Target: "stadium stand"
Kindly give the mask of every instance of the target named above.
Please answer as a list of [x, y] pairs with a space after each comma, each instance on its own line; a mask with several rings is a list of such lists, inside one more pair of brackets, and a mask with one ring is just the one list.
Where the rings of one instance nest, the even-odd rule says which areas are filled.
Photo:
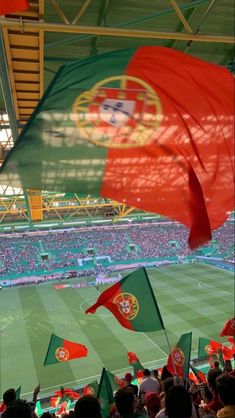
[[187, 245], [187, 229], [178, 224], [161, 222], [156, 224], [133, 224], [126, 226], [121, 226], [78, 228], [70, 230], [37, 232], [32, 233], [2, 234], [0, 238], [0, 250], [1, 254], [0, 277], [5, 278], [15, 275], [31, 275], [42, 271], [42, 275], [62, 268], [78, 269], [78, 259], [84, 259], [88, 257], [87, 249], [93, 249], [94, 253], [90, 258], [92, 263], [85, 265], [87, 269], [92, 268], [99, 272], [99, 257], [109, 257], [113, 263], [142, 260], [156, 260], [174, 257], [185, 257], [194, 255], [217, 258], [223, 260], [234, 260], [234, 238], [233, 234], [234, 222], [229, 222], [214, 232], [212, 241], [207, 245], [200, 248], [192, 254]]

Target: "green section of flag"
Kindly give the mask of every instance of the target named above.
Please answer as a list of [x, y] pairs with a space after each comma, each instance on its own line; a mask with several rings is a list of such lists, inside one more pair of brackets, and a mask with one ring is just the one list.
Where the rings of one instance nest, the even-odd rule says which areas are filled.
[[190, 332], [182, 335], [177, 345], [177, 348], [181, 349], [183, 351], [184, 355], [183, 373], [184, 377], [188, 377], [189, 372], [190, 360], [191, 350], [192, 336], [192, 332]]
[[111, 410], [112, 410], [112, 406], [114, 403], [114, 399], [112, 385], [111, 385], [109, 372], [107, 372], [105, 368], [103, 368], [99, 386], [97, 397], [100, 403], [101, 407], [101, 413], [103, 418], [109, 418]]
[[146, 332], [157, 331], [165, 328], [163, 322], [158, 305], [153, 292], [146, 270], [142, 268], [128, 275], [120, 282], [122, 291], [135, 297], [136, 305], [133, 300], [134, 318], [130, 321], [134, 331]]
[[36, 414], [39, 418], [43, 413], [43, 412], [40, 401], [38, 401], [36, 402], [35, 411]]
[[63, 346], [63, 341], [65, 341], [61, 338], [56, 336], [57, 335], [52, 334], [48, 347], [47, 353], [44, 362], [44, 366], [45, 366], [59, 362], [56, 357], [55, 354], [56, 353], [56, 349]]
[[120, 387], [119, 383], [118, 382], [122, 380], [118, 378], [113, 374], [107, 370], [105, 372], [107, 377], [109, 381], [113, 391], [117, 391]]
[[218, 349], [218, 355], [220, 366], [223, 370], [224, 366], [225, 368], [225, 364], [222, 351], [221, 349]]
[[[5, 167], [1, 176], [1, 183], [21, 187], [63, 192], [75, 192], [98, 195], [101, 188], [104, 173], [107, 148], [96, 146], [82, 136], [82, 132], [78, 130], [76, 124], [77, 112], [86, 120], [86, 116], [89, 112], [89, 100], [83, 99], [80, 108], [76, 111], [73, 107], [76, 100], [82, 92], [90, 92], [96, 83], [102, 80], [124, 74], [126, 67], [136, 49], [126, 49], [96, 56], [64, 65], [57, 73], [23, 131], [17, 140], [14, 149], [8, 156], [4, 163]], [[120, 79], [111, 81], [104, 87], [120, 89]], [[95, 128], [89, 123], [85, 126], [91, 130]]]
[[208, 357], [208, 355], [206, 351], [205, 352], [205, 347], [209, 345], [210, 343], [210, 339], [201, 337], [199, 338], [198, 351], [198, 358], [199, 360], [203, 358]]
[[21, 389], [22, 386], [21, 385], [16, 389], [15, 394], [16, 392], [16, 399], [20, 399]]

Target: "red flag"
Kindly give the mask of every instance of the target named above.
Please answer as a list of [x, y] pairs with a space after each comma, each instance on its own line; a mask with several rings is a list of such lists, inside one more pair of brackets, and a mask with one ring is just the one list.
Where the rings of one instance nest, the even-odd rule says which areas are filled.
[[230, 319], [224, 324], [223, 328], [220, 333], [220, 336], [235, 336], [235, 317], [234, 317]]
[[0, 15], [4, 15], [15, 12], [19, 12], [25, 10], [27, 10], [29, 7], [29, 1], [27, 0], [0, 0]]

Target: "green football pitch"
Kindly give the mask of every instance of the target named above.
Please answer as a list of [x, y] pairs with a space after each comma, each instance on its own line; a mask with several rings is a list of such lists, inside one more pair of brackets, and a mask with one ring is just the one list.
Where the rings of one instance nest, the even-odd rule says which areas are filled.
[[[52, 282], [48, 284], [7, 289], [2, 289], [0, 293], [0, 330], [4, 333], [0, 337], [0, 397], [6, 388], [22, 386], [22, 393], [25, 398], [30, 399], [33, 388], [38, 384], [51, 332], [66, 339], [81, 343], [87, 346], [89, 353], [87, 358], [74, 360], [66, 363], [60, 363], [44, 367], [41, 382], [42, 396], [51, 393], [61, 385], [77, 387], [98, 379], [103, 366], [121, 376], [130, 369], [127, 359], [127, 351], [134, 351], [144, 366], [152, 368], [166, 364], [168, 349], [163, 331], [147, 333], [134, 333], [123, 328], [106, 308], [99, 308], [95, 315], [85, 315], [84, 310], [95, 302], [99, 294], [94, 286], [81, 289], [68, 288], [61, 290], [54, 290]], [[233, 314], [233, 291], [234, 277], [233, 273], [202, 264], [182, 264], [161, 268], [148, 270], [151, 282], [171, 344], [175, 344], [182, 333], [193, 331], [192, 357], [196, 357], [198, 341], [198, 337], [207, 337], [226, 342], [218, 336], [223, 323]], [[77, 282], [73, 279], [65, 283]], [[100, 292], [105, 288], [100, 287]]]

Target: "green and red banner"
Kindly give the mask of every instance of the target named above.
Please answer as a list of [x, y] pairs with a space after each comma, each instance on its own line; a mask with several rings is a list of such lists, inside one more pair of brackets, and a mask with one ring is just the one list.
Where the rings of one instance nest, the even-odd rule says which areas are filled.
[[128, 357], [128, 361], [129, 363], [133, 368], [135, 378], [138, 380], [138, 384], [140, 380], [141, 379], [143, 378], [143, 372], [144, 368], [139, 361], [139, 359], [135, 353], [133, 352], [129, 352], [127, 353]]
[[29, 0], [0, 0], [0, 15], [5, 15], [11, 13], [17, 13], [21, 11], [26, 10], [29, 8]]
[[168, 371], [174, 375], [176, 375], [175, 374], [184, 378], [187, 378], [189, 373], [190, 359], [191, 350], [192, 336], [192, 332], [184, 334], [180, 337], [178, 343], [172, 348], [171, 353], [168, 358], [167, 367]]
[[190, 365], [190, 367], [196, 377], [199, 384], [202, 383], [206, 383], [207, 381], [206, 376], [203, 372], [196, 368]]
[[94, 314], [99, 307], [102, 306], [106, 307], [116, 318], [122, 326], [132, 331], [149, 332], [164, 329], [164, 327], [160, 312], [146, 271], [144, 268], [142, 268], [129, 274], [121, 280], [103, 292], [99, 297], [96, 303], [86, 310], [86, 313]]
[[45, 366], [56, 363], [68, 361], [79, 358], [88, 356], [88, 349], [84, 345], [74, 342], [66, 340], [53, 334], [52, 333], [48, 348], [44, 363], [44, 367]]
[[153, 46], [144, 46], [138, 48], [124, 49], [103, 54], [66, 64], [57, 73], [1, 168], [0, 182], [10, 186], [62, 192], [75, 192], [83, 194], [100, 195], [146, 211], [162, 214], [186, 225], [190, 229], [189, 244], [193, 249], [211, 238], [211, 231], [220, 226], [227, 218], [234, 205], [233, 189], [234, 123], [233, 117], [234, 105], [234, 80], [228, 70], [173, 49]]
[[211, 357], [215, 360], [213, 361], [217, 360], [218, 354], [218, 349], [222, 349], [222, 343], [206, 338], [201, 337], [199, 338], [198, 351], [198, 358], [199, 360], [204, 358], [208, 356], [209, 357]]

